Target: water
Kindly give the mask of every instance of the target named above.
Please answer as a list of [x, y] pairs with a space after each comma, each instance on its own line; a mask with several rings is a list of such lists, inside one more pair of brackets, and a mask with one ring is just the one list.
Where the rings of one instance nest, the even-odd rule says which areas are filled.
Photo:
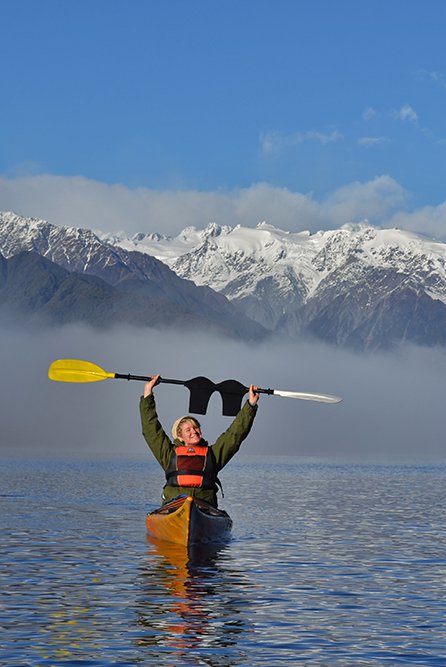
[[160, 470], [149, 461], [3, 461], [1, 470], [0, 601], [0, 664], [7, 666], [146, 666], [200, 667], [315, 665], [446, 665], [446, 466], [368, 466], [324, 464], [290, 459], [272, 463], [234, 459], [223, 476], [226, 497], [222, 504], [234, 519], [233, 540], [222, 549], [186, 553], [182, 547], [152, 544], [146, 537], [144, 519], [146, 511], [157, 505], [161, 480]]

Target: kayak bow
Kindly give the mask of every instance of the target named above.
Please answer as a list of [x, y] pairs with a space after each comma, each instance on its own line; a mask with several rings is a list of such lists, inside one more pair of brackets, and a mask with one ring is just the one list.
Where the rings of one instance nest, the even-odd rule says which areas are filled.
[[148, 514], [146, 518], [146, 524], [148, 532], [154, 538], [187, 546], [206, 543], [222, 543], [229, 539], [232, 526], [232, 520], [226, 512], [218, 509], [201, 500], [186, 495], [173, 500]]

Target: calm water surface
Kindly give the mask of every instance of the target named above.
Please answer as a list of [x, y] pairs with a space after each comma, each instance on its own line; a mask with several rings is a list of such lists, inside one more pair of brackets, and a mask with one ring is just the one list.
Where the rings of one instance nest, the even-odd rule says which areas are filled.
[[198, 667], [314, 665], [446, 665], [446, 466], [366, 466], [325, 464], [292, 459], [272, 462], [237, 460], [231, 463], [223, 477], [226, 497], [221, 504], [234, 518], [233, 541], [219, 550], [200, 550], [188, 553], [180, 547], [150, 543], [145, 532], [144, 514], [158, 504], [161, 475], [158, 468], [146, 461], [3, 461], [0, 476], [1, 533], [0, 538], [0, 664], [7, 666], [147, 666]]

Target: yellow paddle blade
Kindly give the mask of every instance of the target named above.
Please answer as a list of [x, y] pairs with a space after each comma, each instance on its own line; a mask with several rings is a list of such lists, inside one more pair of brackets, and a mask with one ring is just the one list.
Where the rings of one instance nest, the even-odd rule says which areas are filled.
[[116, 377], [114, 373], [110, 373], [105, 371], [94, 363], [82, 360], [62, 359], [53, 362], [50, 366], [48, 372], [48, 377], [52, 380], [57, 381], [77, 383], [84, 382], [94, 382]]

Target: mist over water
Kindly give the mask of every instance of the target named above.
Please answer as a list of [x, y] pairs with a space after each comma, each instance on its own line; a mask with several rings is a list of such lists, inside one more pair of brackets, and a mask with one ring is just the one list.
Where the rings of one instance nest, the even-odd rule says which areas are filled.
[[[445, 460], [444, 427], [444, 391], [446, 372], [446, 351], [442, 349], [402, 348], [392, 353], [358, 354], [323, 345], [278, 340], [260, 344], [243, 344], [208, 336], [199, 332], [195, 335], [123, 328], [104, 334], [78, 325], [45, 331], [0, 330], [0, 355], [4, 386], [2, 403], [1, 446], [4, 451], [22, 456], [48, 454], [66, 456], [120, 455], [144, 457], [149, 453], [141, 434], [138, 405], [144, 383], [115, 380], [80, 384], [52, 382], [46, 376], [52, 360], [63, 358], [83, 359], [94, 362], [110, 372], [148, 374], [159, 372], [165, 377], [184, 380], [203, 375], [217, 382], [230, 379], [276, 389], [328, 393], [343, 396], [342, 404], [332, 405], [262, 395], [254, 427], [239, 456], [282, 455], [380, 461]], [[183, 386], [161, 385], [156, 388], [157, 411], [167, 431], [176, 417], [188, 412], [189, 391]], [[206, 439], [212, 441], [230, 424], [230, 418], [221, 416], [221, 397], [215, 393], [211, 398], [206, 416], [199, 416]]]
[[[443, 405], [445, 351], [405, 348], [394, 354], [358, 355], [316, 344], [273, 343], [248, 346], [205, 337], [121, 328], [104, 335], [81, 327], [70, 327], [46, 332], [0, 331], [3, 379], [1, 434], [2, 457], [0, 505], [4, 521], [1, 550], [4, 567], [0, 575], [0, 606], [3, 610], [0, 662], [4, 664], [88, 664], [98, 667], [139, 664], [194, 667], [198, 664], [266, 666], [296, 664], [329, 665], [444, 664], [445, 559]], [[163, 475], [141, 435], [138, 406], [143, 383], [114, 380], [85, 384], [51, 382], [46, 376], [50, 363], [57, 358], [79, 358], [95, 362], [109, 372], [160, 373], [168, 378], [188, 379], [202, 374], [216, 381], [232, 378], [275, 388], [340, 394], [344, 401], [337, 406], [263, 395], [251, 435], [221, 475], [226, 497], [220, 502], [234, 520], [233, 539], [220, 553], [193, 558], [170, 545], [155, 546], [146, 540], [145, 513], [160, 504]], [[188, 411], [189, 393], [184, 386], [160, 385], [155, 389], [160, 417], [167, 430], [175, 417]], [[212, 396], [207, 415], [199, 418], [210, 442], [231, 422], [221, 415], [221, 396]], [[369, 465], [369, 461], [393, 462], [389, 465]], [[432, 465], [410, 463], [415, 459]]]

